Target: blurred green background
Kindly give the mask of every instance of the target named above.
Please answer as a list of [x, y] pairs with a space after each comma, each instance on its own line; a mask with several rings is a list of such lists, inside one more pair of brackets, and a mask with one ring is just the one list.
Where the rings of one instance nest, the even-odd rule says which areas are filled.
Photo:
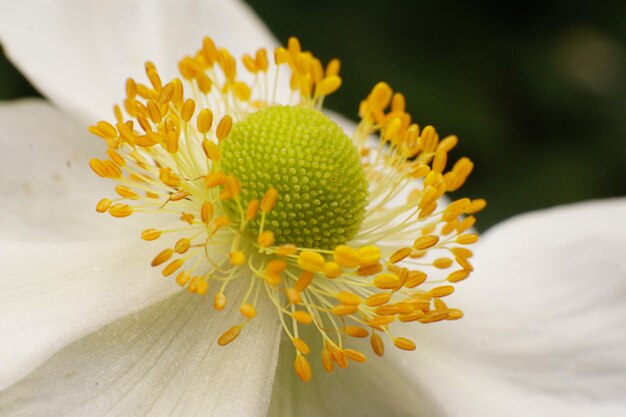
[[[433, 124], [442, 135], [457, 134], [462, 141], [450, 157], [470, 156], [477, 167], [458, 195], [487, 198], [489, 208], [479, 216], [480, 229], [520, 212], [576, 201], [626, 194], [626, 1], [548, 1], [516, 4], [501, 2], [479, 7], [478, 3], [454, 1], [412, 1], [383, 3], [376, 0], [345, 2], [322, 0], [311, 2], [247, 0], [283, 44], [292, 34], [299, 37], [305, 49], [311, 50], [325, 61], [336, 56], [342, 60], [343, 88], [325, 101], [328, 106], [353, 119], [357, 116], [358, 103], [377, 81], [383, 80], [406, 95], [408, 109], [420, 125]], [[0, 61], [0, 100], [38, 94], [2, 55]]]

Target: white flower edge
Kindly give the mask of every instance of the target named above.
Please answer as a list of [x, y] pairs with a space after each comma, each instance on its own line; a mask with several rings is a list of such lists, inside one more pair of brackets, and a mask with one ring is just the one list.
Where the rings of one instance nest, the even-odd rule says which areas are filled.
[[420, 415], [455, 417], [468, 416], [529, 416], [548, 417], [595, 416], [610, 417], [626, 414], [626, 363], [623, 356], [626, 346], [623, 324], [626, 320], [626, 261], [623, 255], [623, 240], [626, 233], [626, 198], [560, 207], [519, 216], [496, 226], [485, 234], [475, 250], [476, 273], [447, 302], [464, 310], [466, 314], [463, 320], [404, 330], [419, 344], [415, 352], [400, 352], [389, 346], [384, 358], [380, 359], [369, 353], [370, 365], [351, 364], [348, 371], [337, 370], [338, 375], [320, 375], [322, 367], [315, 363], [314, 390], [299, 384], [286, 369], [291, 357], [281, 356], [269, 417], [296, 415], [300, 417], [315, 416], [332, 409], [347, 417], [367, 415], [405, 416]]
[[226, 46], [236, 57], [253, 52], [260, 47], [273, 47], [277, 44], [270, 32], [242, 0], [185, 0], [181, 1], [121, 0], [106, 1], [90, 0], [77, 2], [72, 0], [51, 1], [27, 1], [19, 4], [5, 3], [0, 7], [0, 41], [9, 57], [39, 91], [64, 110], [87, 123], [112, 117], [112, 106], [123, 98], [126, 77], [143, 77], [142, 69], [145, 61], [152, 59], [164, 79], [175, 76], [178, 60], [185, 55], [191, 54], [199, 47], [204, 36], [211, 36], [218, 44]]
[[226, 347], [218, 346], [217, 339], [230, 326], [242, 323], [238, 308], [235, 304], [220, 312], [214, 311], [208, 298], [179, 293], [137, 314], [125, 318], [64, 348], [26, 378], [0, 393], [0, 410], [3, 416], [67, 416], [106, 415], [117, 416], [140, 415], [165, 416], [226, 416], [259, 417], [266, 415], [275, 371], [281, 328], [274, 318], [273, 307], [266, 299], [257, 305], [260, 316], [245, 326], [240, 336]]

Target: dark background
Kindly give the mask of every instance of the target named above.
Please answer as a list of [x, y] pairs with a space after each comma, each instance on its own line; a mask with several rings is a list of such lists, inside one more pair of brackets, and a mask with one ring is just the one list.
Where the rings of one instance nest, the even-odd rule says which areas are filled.
[[[477, 167], [468, 182], [457, 194], [461, 196], [484, 197], [489, 201], [488, 209], [479, 216], [480, 229], [520, 212], [571, 202], [626, 194], [626, 1], [549, 1], [519, 4], [442, 1], [383, 2], [374, 0], [351, 2], [328, 1], [247, 0], [283, 44], [292, 34], [299, 37], [305, 49], [311, 50], [325, 62], [337, 56], [342, 62], [343, 87], [324, 104], [355, 120], [358, 104], [376, 82], [383, 80], [406, 95], [408, 108], [419, 125], [433, 124], [442, 135], [457, 134], [461, 140], [451, 158], [469, 155]], [[0, 100], [38, 94], [2, 56], [0, 60]]]

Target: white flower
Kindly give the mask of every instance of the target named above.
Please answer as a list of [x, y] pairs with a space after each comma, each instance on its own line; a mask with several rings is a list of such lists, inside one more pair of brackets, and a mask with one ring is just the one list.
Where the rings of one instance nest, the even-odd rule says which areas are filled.
[[63, 112], [38, 99], [0, 105], [0, 191], [0, 341], [0, 415], [177, 415], [256, 416], [275, 416], [420, 416], [618, 416], [626, 411], [625, 309], [626, 283], [624, 199], [579, 205], [524, 215], [498, 226], [484, 235], [475, 252], [476, 273], [455, 299], [467, 314], [463, 320], [433, 327], [423, 326], [411, 334], [419, 349], [412, 353], [388, 351], [384, 357], [328, 375], [318, 372], [310, 384], [299, 383], [292, 372], [292, 357], [278, 360], [280, 328], [261, 302], [258, 316], [234, 344], [225, 349], [213, 344], [227, 324], [237, 320], [237, 310], [215, 315], [204, 300], [182, 294], [146, 265], [154, 250], [136, 241], [137, 222], [109, 222], [93, 213], [93, 206], [107, 185], [90, 172], [86, 162], [102, 150], [85, 131], [84, 125], [109, 114], [124, 79], [151, 58], [165, 74], [184, 51], [208, 33], [240, 54], [275, 41], [246, 8], [237, 2], [49, 2], [30, 7], [2, 6], [0, 13], [0, 41], [20, 68]]

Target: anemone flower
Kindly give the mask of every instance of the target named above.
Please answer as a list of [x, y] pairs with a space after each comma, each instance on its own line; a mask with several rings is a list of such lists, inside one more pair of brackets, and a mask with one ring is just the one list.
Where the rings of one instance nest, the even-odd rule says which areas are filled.
[[[1, 10], [0, 37], [9, 55], [55, 107], [42, 100], [26, 100], [0, 105], [2, 156], [0, 319], [0, 413], [10, 415], [416, 416], [619, 416], [626, 411], [624, 308], [626, 265], [623, 258], [624, 199], [586, 203], [523, 215], [492, 228], [474, 246], [475, 258], [462, 244], [475, 242], [470, 215], [485, 204], [480, 200], [461, 199], [449, 205], [434, 205], [442, 180], [449, 190], [461, 185], [469, 166], [467, 160], [444, 174], [446, 150], [457, 142], [453, 136], [437, 143], [433, 128], [410, 131], [401, 97], [379, 83], [360, 107], [362, 119], [353, 136], [358, 154], [341, 128], [319, 113], [324, 97], [340, 86], [336, 60], [315, 79], [315, 64], [298, 62], [299, 45], [295, 40], [269, 57], [265, 49], [242, 62], [256, 83], [242, 84], [229, 75], [229, 58], [275, 46], [272, 36], [244, 5], [237, 2], [108, 3], [67, 1]], [[304, 212], [318, 223], [293, 224], [288, 215], [299, 201], [286, 201], [288, 186], [281, 176], [269, 186], [260, 175], [273, 167], [298, 170], [278, 151], [296, 139], [318, 150], [306, 156], [321, 176], [309, 179], [325, 192], [310, 198], [349, 202]], [[291, 99], [278, 88], [286, 71], [271, 80], [266, 71], [273, 59], [294, 72], [292, 86], [301, 108], [263, 106]], [[127, 76], [144, 66], [148, 82], [126, 81], [127, 106], [116, 108], [114, 123], [105, 122]], [[223, 74], [219, 89], [201, 75], [214, 56]], [[181, 86], [172, 80], [179, 60], [182, 75], [194, 89], [191, 101], [179, 97]], [[464, 317], [441, 300], [475, 268], [473, 275], [451, 299], [466, 312]], [[259, 125], [281, 144], [247, 147], [241, 136], [261, 142]], [[333, 145], [310, 142], [302, 130], [322, 129]], [[180, 61], [207, 33], [230, 54], [205, 41], [200, 52]], [[117, 182], [118, 201], [100, 198], [110, 185], [90, 171]], [[248, 240], [226, 232], [234, 225], [248, 232]], [[371, 150], [370, 135], [378, 134], [386, 145]], [[426, 275], [404, 267], [414, 262], [430, 270]], [[147, 141], [144, 147], [160, 151], [137, 151], [137, 141]], [[157, 245], [169, 236], [174, 243], [165, 249]], [[416, 321], [392, 329], [390, 321]], [[169, 101], [177, 119], [167, 119]], [[100, 140], [85, 134], [87, 123]], [[134, 113], [135, 127], [122, 112]], [[328, 171], [326, 161], [341, 161]], [[176, 215], [172, 226], [162, 219]], [[112, 216], [95, 215], [93, 207]], [[363, 171], [353, 167], [364, 160]]]

